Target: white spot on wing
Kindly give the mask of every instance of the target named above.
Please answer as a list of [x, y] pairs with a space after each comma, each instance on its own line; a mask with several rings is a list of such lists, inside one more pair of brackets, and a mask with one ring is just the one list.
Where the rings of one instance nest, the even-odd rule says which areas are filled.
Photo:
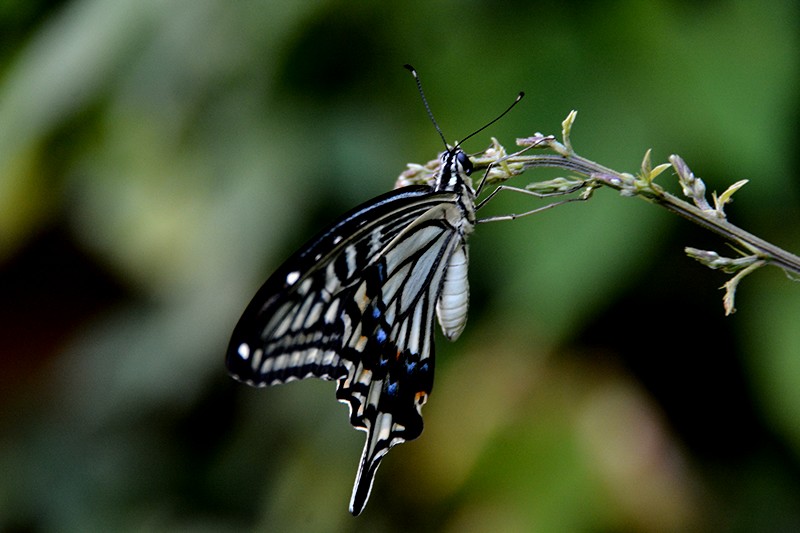
[[303, 352], [301, 351], [294, 351], [291, 356], [288, 363], [288, 367], [293, 368], [300, 366], [302, 364], [302, 360]]
[[306, 354], [303, 363], [305, 365], [319, 365], [322, 352], [317, 348], [311, 348]]
[[313, 306], [309, 311], [304, 322], [303, 327], [307, 329], [309, 328], [319, 320], [322, 311], [324, 306], [322, 302], [316, 302]]
[[273, 371], [280, 371], [286, 368], [289, 358], [289, 354], [281, 354], [274, 359], [273, 367]]
[[294, 271], [287, 274], [286, 279], [286, 284], [288, 285], [292, 285], [297, 282], [300, 276], [300, 272], [298, 271]]
[[298, 287], [296, 290], [299, 295], [303, 296], [307, 294], [312, 285], [312, 279], [308, 278], [306, 278]]
[[374, 229], [370, 237], [369, 246], [369, 255], [372, 256], [376, 254], [382, 247], [382, 237], [384, 226], [382, 225]]
[[362, 415], [366, 404], [374, 406], [377, 409], [382, 391], [383, 385], [383, 380], [378, 380], [372, 381], [372, 374], [370, 371], [369, 380], [365, 382], [360, 380], [358, 380], [362, 383], [369, 386], [369, 391], [366, 400], [367, 404], [363, 403], [359, 410]]
[[314, 301], [313, 299], [309, 297], [304, 300], [300, 308], [296, 312], [291, 324], [290, 328], [295, 331], [300, 329], [305, 321], [311, 306], [313, 305]]
[[259, 348], [253, 352], [252, 362], [251, 360], [251, 366], [255, 372], [257, 371], [261, 363], [261, 359], [263, 354], [263, 350]]
[[377, 430], [377, 435], [378, 439], [383, 440], [388, 440], [391, 434], [392, 426], [392, 415], [389, 413], [381, 413], [380, 417], [378, 421]]
[[283, 335], [289, 329], [293, 316], [289, 315], [282, 318], [282, 320], [275, 329], [272, 333], [273, 337], [279, 337]]
[[338, 316], [339, 304], [339, 299], [333, 301], [326, 311], [324, 316], [324, 320], [326, 324], [333, 324]]
[[326, 366], [331, 366], [336, 358], [337, 358], [337, 354], [333, 351], [326, 351], [322, 359], [322, 364]]
[[250, 355], [250, 348], [248, 344], [247, 343], [243, 343], [241, 344], [240, 344], [237, 351], [240, 357], [244, 360], [248, 360], [248, 359]]
[[345, 258], [348, 270], [347, 275], [348, 279], [355, 272], [357, 267], [356, 260], [356, 252], [355, 247], [351, 245], [345, 249]]

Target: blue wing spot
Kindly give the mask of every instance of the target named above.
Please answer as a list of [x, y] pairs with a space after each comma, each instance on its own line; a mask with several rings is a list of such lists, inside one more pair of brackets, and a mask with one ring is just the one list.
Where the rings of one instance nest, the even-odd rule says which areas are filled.
[[376, 263], [377, 275], [381, 283], [385, 282], [387, 278], [387, 274], [386, 265], [383, 260]]
[[391, 396], [395, 396], [396, 395], [398, 391], [399, 383], [397, 382], [389, 382], [388, 385], [385, 392]]
[[376, 330], [375, 334], [375, 338], [379, 344], [384, 344], [386, 341], [388, 337], [387, 338], [387, 333], [383, 330], [384, 329], [380, 327]]
[[406, 369], [409, 374], [411, 374], [414, 370], [417, 364], [417, 362], [413, 361], [409, 361], [407, 362], [406, 363]]

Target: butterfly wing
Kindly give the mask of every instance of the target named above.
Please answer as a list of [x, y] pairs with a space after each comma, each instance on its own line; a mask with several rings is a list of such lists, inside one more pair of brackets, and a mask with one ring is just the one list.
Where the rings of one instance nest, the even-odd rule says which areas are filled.
[[421, 408], [431, 390], [433, 379], [433, 316], [450, 256], [466, 246], [458, 222], [464, 218], [454, 192], [434, 192], [425, 186], [404, 188], [386, 194], [353, 210], [308, 243], [273, 274], [256, 294], [234, 330], [225, 363], [233, 377], [253, 386], [263, 386], [312, 377], [338, 381], [336, 397], [349, 406], [351, 425], [368, 432], [350, 504], [351, 513], [359, 514], [366, 503], [379, 462], [392, 446], [418, 437], [422, 430]]
[[[357, 516], [366, 505], [379, 463], [392, 446], [419, 437], [423, 427], [421, 409], [432, 389], [434, 368], [434, 314], [449, 259], [457, 249], [465, 245], [463, 237], [448, 221], [447, 212], [457, 208], [452, 204], [440, 204], [417, 219], [399, 234], [364, 272], [365, 280], [359, 284], [355, 292], [355, 300], [365, 302], [361, 321], [353, 330], [344, 348], [342, 363], [349, 373], [337, 386], [337, 398], [349, 404], [351, 425], [368, 432], [350, 503], [350, 511]], [[371, 279], [380, 280], [372, 293], [369, 285]]]

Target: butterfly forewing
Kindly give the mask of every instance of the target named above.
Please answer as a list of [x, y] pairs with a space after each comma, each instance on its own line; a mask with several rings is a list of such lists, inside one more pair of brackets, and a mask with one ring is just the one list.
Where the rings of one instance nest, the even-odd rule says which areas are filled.
[[[353, 210], [309, 242], [279, 268], [263, 285], [244, 312], [233, 333], [226, 360], [227, 367], [234, 377], [251, 385], [264, 386], [312, 376], [327, 379], [337, 379], [343, 375], [338, 350], [343, 344], [344, 328], [358, 318], [352, 299], [348, 300], [348, 288], [354, 287], [361, 278], [362, 271], [403, 228], [431, 208], [431, 203], [419, 200], [431, 195], [428, 187], [415, 187], [389, 193]], [[395, 220], [405, 220], [405, 224], [387, 223]]]

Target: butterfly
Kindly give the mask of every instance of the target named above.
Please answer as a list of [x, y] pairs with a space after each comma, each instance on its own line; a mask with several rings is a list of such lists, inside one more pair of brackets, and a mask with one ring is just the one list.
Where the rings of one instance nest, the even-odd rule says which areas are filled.
[[[367, 433], [349, 506], [351, 514], [359, 515], [366, 505], [380, 461], [394, 445], [418, 438], [424, 428], [421, 410], [431, 393], [434, 375], [434, 315], [448, 340], [456, 340], [465, 328], [469, 296], [467, 239], [476, 225], [476, 191], [472, 185], [473, 164], [457, 142], [452, 148], [446, 145], [439, 170], [430, 185], [413, 185], [390, 191], [351, 210], [303, 246], [270, 276], [248, 305], [233, 332], [226, 356], [227, 371], [236, 379], [254, 387], [269, 386], [312, 377], [336, 381], [336, 399], [348, 405], [351, 425]], [[440, 136], [445, 139], [431, 113], [414, 68], [406, 65], [415, 77], [423, 103]], [[512, 106], [474, 135], [506, 114], [522, 97], [522, 92]]]

